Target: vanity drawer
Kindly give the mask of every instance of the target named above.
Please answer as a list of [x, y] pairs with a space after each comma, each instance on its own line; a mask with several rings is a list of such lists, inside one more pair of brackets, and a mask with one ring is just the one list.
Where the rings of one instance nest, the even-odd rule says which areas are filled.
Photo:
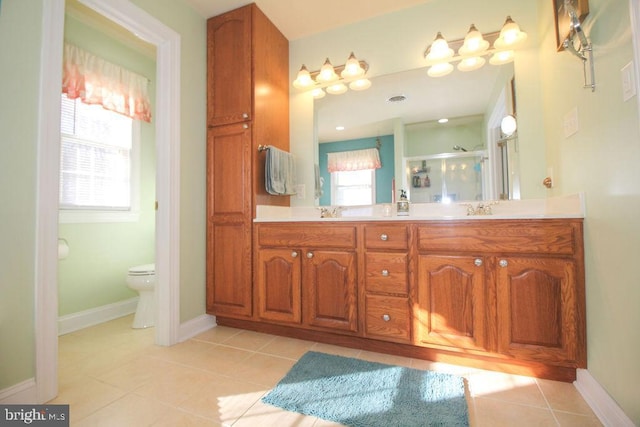
[[370, 249], [408, 249], [408, 240], [409, 230], [407, 225], [366, 225], [364, 231], [365, 248]]
[[277, 224], [259, 224], [257, 228], [257, 240], [259, 246], [294, 247], [321, 248], [355, 248], [356, 244], [356, 227], [352, 225], [332, 224], [325, 223], [316, 225], [310, 224], [279, 223]]
[[444, 251], [536, 253], [573, 255], [576, 251], [577, 234], [581, 229], [579, 223], [565, 220], [561, 222], [553, 220], [499, 221], [483, 220], [472, 223], [436, 223], [418, 227], [417, 236], [419, 251]]
[[410, 315], [408, 299], [401, 297], [370, 295], [366, 295], [365, 299], [366, 309], [365, 332], [367, 336], [396, 341], [410, 341], [411, 334], [410, 325]]
[[408, 292], [408, 282], [407, 277], [408, 257], [406, 253], [383, 252], [369, 252], [365, 254], [365, 287], [367, 292], [392, 293], [406, 295]]

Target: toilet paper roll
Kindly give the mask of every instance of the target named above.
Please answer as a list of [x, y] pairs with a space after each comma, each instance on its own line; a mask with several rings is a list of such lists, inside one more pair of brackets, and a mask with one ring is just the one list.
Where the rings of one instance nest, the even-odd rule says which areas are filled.
[[64, 239], [59, 239], [58, 242], [58, 258], [59, 260], [64, 259], [68, 256], [69, 252], [69, 247], [67, 241]]

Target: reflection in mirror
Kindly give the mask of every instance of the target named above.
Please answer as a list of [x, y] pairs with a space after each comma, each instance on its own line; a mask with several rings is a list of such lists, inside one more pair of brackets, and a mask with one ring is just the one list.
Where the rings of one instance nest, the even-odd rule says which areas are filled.
[[[473, 72], [455, 72], [443, 78], [429, 78], [424, 68], [371, 78], [372, 87], [362, 92], [352, 91], [341, 95], [325, 97], [314, 101], [319, 149], [320, 175], [325, 183], [319, 205], [331, 205], [331, 175], [324, 167], [327, 152], [352, 150], [354, 142], [365, 148], [373, 147], [376, 137], [385, 138], [387, 148], [395, 146], [395, 154], [407, 159], [402, 164], [404, 170], [408, 162], [436, 159], [448, 159], [449, 167], [464, 158], [471, 159], [467, 167], [474, 172], [465, 179], [474, 181], [475, 190], [455, 191], [455, 199], [459, 201], [497, 199], [501, 193], [499, 179], [503, 165], [499, 161], [499, 151], [491, 146], [500, 139], [500, 120], [507, 114], [513, 113], [514, 106], [511, 82], [514, 75], [513, 63], [500, 66], [486, 66]], [[418, 187], [412, 187], [412, 177], [404, 171], [394, 171], [393, 148], [389, 157], [382, 161], [387, 175], [393, 176], [392, 180], [382, 181], [376, 178], [376, 203], [387, 203], [397, 197], [401, 188], [408, 190], [412, 202], [446, 201], [445, 192], [430, 192], [429, 200], [415, 199]], [[441, 118], [449, 118], [448, 123], [437, 123]], [[454, 145], [465, 149], [454, 149]], [[508, 177], [512, 171], [505, 171]]]

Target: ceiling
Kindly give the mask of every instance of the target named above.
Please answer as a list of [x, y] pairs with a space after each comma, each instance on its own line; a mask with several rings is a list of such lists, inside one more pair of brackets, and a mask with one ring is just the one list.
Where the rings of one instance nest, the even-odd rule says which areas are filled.
[[342, 0], [322, 0], [322, 2], [305, 0], [184, 0], [203, 16], [207, 18], [229, 11], [253, 2], [258, 6], [290, 41], [305, 37], [349, 24], [428, 2], [430, 0], [368, 0], [364, 1]]

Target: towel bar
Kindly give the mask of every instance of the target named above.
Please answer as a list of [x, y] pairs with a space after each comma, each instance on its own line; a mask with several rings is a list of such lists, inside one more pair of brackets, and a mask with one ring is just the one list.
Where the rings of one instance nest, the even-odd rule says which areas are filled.
[[262, 152], [271, 148], [269, 145], [260, 145], [262, 144], [258, 145], [258, 152]]

